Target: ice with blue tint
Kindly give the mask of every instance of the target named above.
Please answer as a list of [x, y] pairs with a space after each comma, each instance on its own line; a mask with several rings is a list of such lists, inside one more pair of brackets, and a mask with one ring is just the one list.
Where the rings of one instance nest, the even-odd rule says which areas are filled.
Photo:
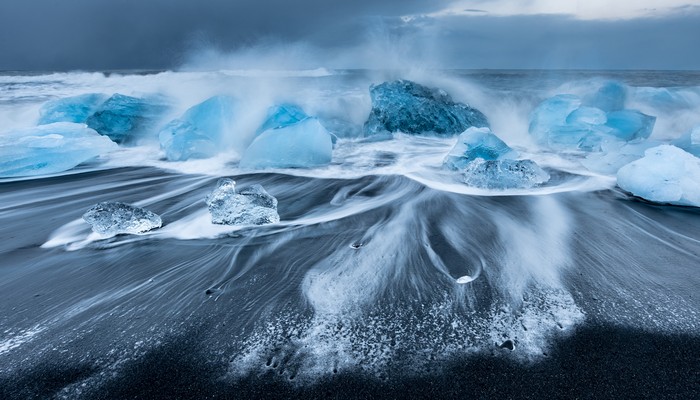
[[364, 131], [366, 136], [387, 132], [400, 132], [417, 135], [434, 135], [446, 137], [456, 135], [471, 127], [489, 127], [486, 116], [478, 110], [462, 103], [457, 103], [443, 90], [431, 88], [406, 80], [391, 81], [371, 86], [370, 93], [372, 106], [368, 120], [364, 123]]
[[671, 143], [694, 155], [700, 158], [700, 126], [697, 126]]
[[657, 109], [664, 111], [671, 112], [689, 108], [693, 105], [684, 95], [675, 89], [648, 87], [639, 87], [635, 89], [634, 94], [635, 100]]
[[165, 152], [168, 160], [173, 161], [182, 161], [192, 158], [207, 158], [219, 153], [223, 138], [232, 133], [232, 125], [236, 116], [237, 100], [228, 96], [214, 96], [190, 108], [178, 119], [172, 121], [162, 128], [159, 134], [159, 140], [161, 147]]
[[281, 104], [270, 107], [265, 120], [258, 130], [257, 132], [260, 133], [270, 129], [276, 129], [295, 124], [304, 120], [309, 117], [300, 107], [292, 104]]
[[617, 174], [617, 183], [620, 188], [637, 196], [653, 202], [669, 204], [700, 207], [700, 159], [677, 147], [670, 145], [662, 145], [646, 150], [643, 158], [632, 162], [620, 168]]
[[607, 81], [593, 94], [585, 98], [584, 99], [584, 105], [600, 109], [605, 112], [616, 111], [624, 109], [627, 98], [627, 87], [621, 83], [616, 81]]
[[461, 170], [465, 168], [467, 164], [479, 158], [486, 160], [513, 159], [517, 157], [517, 153], [487, 128], [469, 128], [459, 136], [456, 144], [452, 149], [444, 161], [444, 165], [451, 170]]
[[317, 118], [307, 118], [297, 123], [276, 129], [269, 129], [257, 136], [244, 153], [240, 163], [240, 167], [253, 169], [272, 168], [309, 168], [329, 164], [331, 160], [333, 147], [331, 135], [320, 123]]
[[161, 217], [154, 213], [148, 210], [128, 204], [117, 202], [101, 202], [92, 207], [83, 215], [83, 219], [91, 226], [93, 231], [103, 236], [114, 236], [120, 234], [134, 234], [143, 233], [161, 227], [162, 223]]
[[108, 137], [118, 143], [126, 143], [134, 141], [138, 135], [152, 127], [161, 113], [165, 111], [166, 107], [160, 100], [150, 100], [117, 94], [114, 94], [101, 105], [86, 121], [87, 125], [99, 133]]
[[105, 94], [91, 93], [82, 95], [52, 100], [44, 104], [40, 110], [40, 116], [38, 124], [48, 124], [58, 122], [62, 122], [85, 123], [89, 116], [96, 112], [100, 106], [107, 98]]
[[487, 128], [470, 128], [460, 135], [457, 142], [444, 161], [444, 168], [459, 172], [460, 180], [471, 186], [492, 189], [530, 188], [546, 183], [550, 178], [549, 174], [533, 161], [529, 160], [517, 160], [518, 154]]
[[118, 147], [115, 143], [82, 124], [61, 122], [43, 125], [32, 128], [8, 132], [0, 134], [0, 177], [9, 177], [32, 176], [50, 174], [61, 172], [71, 169], [82, 163], [114, 150]]
[[226, 178], [218, 180], [216, 189], [206, 197], [206, 203], [211, 215], [212, 223], [226, 225], [260, 225], [274, 223], [281, 221], [277, 212], [277, 199], [264, 190], [261, 185], [253, 185], [236, 193], [234, 180]]
[[[563, 149], [571, 148], [592, 151], [601, 151], [604, 143], [612, 141], [631, 141], [649, 138], [655, 125], [656, 118], [634, 110], [627, 109], [608, 111], [587, 105], [579, 97], [572, 95], [557, 95], [542, 102], [532, 113], [529, 128], [530, 133], [541, 143], [554, 148]], [[615, 108], [622, 102], [618, 100], [604, 106], [608, 109]]]

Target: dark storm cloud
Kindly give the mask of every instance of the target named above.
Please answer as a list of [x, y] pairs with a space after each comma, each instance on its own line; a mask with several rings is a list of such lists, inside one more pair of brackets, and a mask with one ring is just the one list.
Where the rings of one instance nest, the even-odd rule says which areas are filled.
[[[568, 16], [547, 15], [494, 17], [486, 13], [434, 18], [423, 15], [442, 9], [449, 1], [394, 0], [390, 1], [360, 0], [341, 2], [322, 0], [219, 0], [197, 1], [158, 0], [0, 0], [0, 69], [28, 69], [32, 70], [162, 68], [175, 67], [185, 62], [220, 68], [244, 60], [243, 67], [252, 67], [251, 60], [258, 59], [269, 67], [395, 67], [403, 63], [452, 68], [603, 68], [700, 69], [700, 56], [695, 39], [700, 37], [700, 14], [695, 6], [664, 17], [612, 21], [578, 20]], [[412, 20], [401, 19], [402, 15], [417, 15]], [[298, 59], [288, 65], [274, 65], [280, 62], [288, 63], [291, 58]], [[287, 52], [286, 59], [275, 56]]]

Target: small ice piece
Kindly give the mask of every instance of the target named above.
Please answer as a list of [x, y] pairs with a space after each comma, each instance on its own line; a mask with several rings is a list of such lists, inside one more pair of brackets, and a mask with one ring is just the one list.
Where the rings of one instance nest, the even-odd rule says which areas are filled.
[[478, 159], [466, 165], [462, 172], [461, 177], [464, 183], [470, 186], [489, 189], [511, 189], [520, 188], [520, 189], [531, 188], [545, 183], [550, 180], [550, 175], [532, 160], [513, 160], [509, 159], [499, 160], [488, 160]]
[[487, 118], [478, 110], [462, 103], [455, 103], [445, 91], [426, 87], [408, 80], [399, 80], [391, 82], [386, 82], [370, 87], [370, 92], [372, 107], [368, 119], [364, 125], [365, 136], [388, 132], [401, 132], [409, 134], [420, 135], [454, 136], [471, 127], [489, 127]]
[[257, 132], [260, 133], [270, 129], [275, 129], [284, 127], [295, 124], [310, 117], [298, 106], [291, 104], [281, 104], [269, 108], [266, 119], [260, 127]]
[[104, 94], [91, 93], [82, 95], [52, 100], [44, 104], [40, 110], [40, 117], [38, 123], [40, 125], [58, 122], [62, 122], [85, 123], [88, 117], [94, 113], [107, 98]]
[[84, 162], [119, 148], [115, 143], [82, 124], [59, 122], [0, 134], [0, 177], [15, 177], [43, 175], [57, 173], [71, 169]]
[[143, 233], [162, 226], [162, 220], [157, 214], [142, 208], [119, 202], [101, 202], [92, 207], [83, 215], [83, 219], [92, 226], [93, 231], [103, 236], [112, 236], [120, 234], [134, 234]]
[[607, 113], [607, 119], [606, 126], [610, 128], [609, 134], [613, 135], [625, 141], [630, 141], [636, 139], [647, 139], [651, 134], [655, 125], [656, 117], [647, 115], [635, 110], [621, 110]]
[[615, 81], [607, 81], [592, 95], [585, 98], [584, 100], [584, 104], [601, 110], [607, 112], [622, 110], [625, 105], [627, 97], [627, 87], [622, 83]]
[[257, 169], [270, 168], [307, 168], [325, 165], [330, 163], [332, 156], [332, 137], [316, 118], [307, 118], [300, 122], [277, 129], [270, 129], [257, 136], [244, 153], [239, 165], [243, 168]]
[[261, 185], [253, 185], [237, 193], [235, 191], [235, 180], [225, 178], [218, 180], [216, 189], [205, 199], [214, 224], [229, 225], [260, 225], [280, 222], [280, 218], [277, 212], [277, 199], [266, 192]]
[[127, 143], [134, 140], [136, 135], [142, 131], [151, 127], [159, 115], [165, 110], [165, 105], [143, 99], [119, 94], [114, 94], [99, 107], [99, 109], [86, 120], [87, 125], [99, 133], [108, 137], [116, 143]]
[[475, 128], [473, 127], [468, 129], [459, 136], [456, 144], [452, 149], [444, 161], [444, 165], [451, 170], [461, 170], [465, 168], [468, 163], [478, 158], [485, 160], [512, 159], [517, 157], [517, 152], [509, 147], [488, 128]]
[[456, 281], [457, 284], [465, 284], [473, 281], [477, 278], [468, 275], [464, 275], [466, 276], [459, 277]]
[[700, 207], [700, 159], [677, 147], [670, 145], [662, 145], [646, 150], [643, 158], [632, 162], [620, 168], [617, 174], [617, 183], [620, 188], [637, 196], [653, 202]]
[[689, 131], [679, 138], [671, 143], [694, 155], [697, 157], [700, 157], [700, 126], [698, 126]]

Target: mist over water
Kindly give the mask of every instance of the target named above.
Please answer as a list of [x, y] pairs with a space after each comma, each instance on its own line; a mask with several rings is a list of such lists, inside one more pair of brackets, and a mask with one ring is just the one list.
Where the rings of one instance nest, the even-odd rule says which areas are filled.
[[[0, 76], [0, 123], [5, 131], [36, 125], [41, 105], [51, 99], [90, 93], [160, 96], [171, 106], [160, 126], [211, 96], [224, 94], [240, 99], [243, 109], [217, 157], [179, 162], [166, 161], [154, 131], [133, 144], [55, 176], [0, 179], [0, 294], [0, 380], [6, 381], [48, 364], [88, 371], [54, 389], [56, 397], [99, 397], [100, 392], [174, 338], [194, 336], [198, 360], [213, 368], [213, 379], [234, 382], [260, 376], [303, 387], [339, 374], [358, 374], [365, 379], [379, 381], [441, 374], [451, 361], [488, 356], [527, 366], [546, 361], [554, 345], [586, 326], [616, 326], [664, 335], [681, 334], [697, 339], [700, 333], [698, 256], [700, 252], [700, 216], [696, 208], [653, 205], [638, 200], [616, 188], [615, 172], [607, 169], [611, 161], [578, 151], [554, 152], [538, 145], [528, 133], [529, 115], [542, 100], [559, 93], [589, 95], [606, 79], [617, 79], [630, 87], [629, 106], [658, 118], [650, 141], [674, 141], [700, 123], [700, 74], [692, 72], [390, 70], [343, 70], [311, 68], [254, 49], [232, 56], [201, 54], [180, 70], [143, 74], [64, 73]], [[553, 179], [539, 188], [497, 190], [472, 188], [454, 179], [441, 166], [456, 139], [399, 135], [388, 141], [364, 141], [361, 128], [370, 110], [369, 85], [400, 77], [445, 90], [455, 99], [482, 110], [499, 138], [547, 170]], [[330, 165], [306, 169], [245, 170], [237, 164], [271, 105], [292, 102], [316, 117], [337, 137]], [[278, 200], [279, 223], [262, 226], [213, 225], [204, 200], [220, 177], [232, 177], [241, 188], [259, 183]], [[100, 237], [80, 218], [87, 209], [101, 201], [119, 201], [144, 207], [162, 216], [164, 227], [143, 234]], [[672, 107], [653, 101], [656, 94], [671, 93], [677, 101]], [[311, 49], [287, 49], [299, 60]], [[216, 66], [214, 71], [198, 68], [209, 63]]]

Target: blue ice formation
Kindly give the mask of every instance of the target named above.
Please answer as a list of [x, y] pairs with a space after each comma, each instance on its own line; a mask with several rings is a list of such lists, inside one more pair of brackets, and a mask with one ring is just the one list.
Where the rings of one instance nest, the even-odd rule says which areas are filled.
[[676, 140], [671, 143], [694, 155], [697, 157], [700, 157], [700, 126], [697, 126]]
[[94, 93], [52, 100], [44, 104], [40, 110], [40, 117], [38, 123], [40, 125], [58, 122], [62, 122], [85, 123], [89, 116], [96, 112], [101, 104], [107, 99], [106, 95]]
[[310, 117], [298, 106], [291, 104], [281, 104], [269, 108], [267, 114], [266, 119], [257, 131], [258, 134], [269, 129], [273, 129], [282, 128], [300, 122]]
[[487, 118], [478, 110], [462, 103], [455, 103], [449, 95], [442, 90], [429, 88], [407, 80], [392, 81], [371, 86], [370, 93], [372, 106], [368, 120], [364, 124], [365, 136], [388, 132], [399, 132], [418, 135], [434, 135], [447, 137], [456, 135], [471, 127], [489, 127]]
[[[584, 103], [579, 97], [572, 95], [557, 95], [542, 102], [531, 114], [529, 132], [541, 143], [554, 148], [575, 148], [591, 151], [600, 151], [602, 143], [613, 140], [622, 141], [629, 141], [648, 138], [652, 133], [656, 118], [642, 113], [638, 111], [625, 109], [608, 111], [595, 107], [583, 105]], [[616, 108], [621, 103], [617, 100], [604, 106], [608, 109]]]
[[227, 96], [214, 96], [190, 108], [178, 119], [172, 121], [163, 127], [159, 133], [159, 140], [161, 147], [165, 152], [168, 160], [173, 161], [182, 161], [192, 158], [208, 158], [218, 153], [223, 140], [231, 131], [236, 112], [237, 103], [234, 98]]
[[244, 153], [240, 163], [240, 167], [253, 169], [274, 168], [309, 168], [329, 164], [331, 160], [333, 147], [331, 135], [320, 123], [318, 119], [309, 117], [293, 124], [274, 129], [269, 129], [257, 136]]
[[260, 225], [274, 223], [281, 221], [277, 212], [277, 199], [266, 192], [261, 185], [253, 185], [236, 193], [234, 180], [226, 178], [218, 180], [216, 189], [205, 199], [214, 224], [231, 225]]
[[627, 87], [621, 83], [616, 81], [607, 81], [593, 94], [584, 98], [584, 105], [600, 109], [605, 112], [616, 111], [624, 109], [627, 98]]
[[645, 87], [637, 87], [634, 92], [634, 97], [636, 101], [643, 103], [657, 109], [669, 112], [673, 112], [682, 109], [690, 108], [692, 104], [683, 94], [676, 89]]
[[114, 236], [120, 234], [134, 234], [143, 233], [162, 226], [162, 221], [160, 216], [148, 210], [128, 204], [117, 202], [101, 202], [87, 210], [83, 216], [84, 220], [91, 225], [93, 231], [103, 236]]
[[133, 141], [139, 133], [153, 126], [158, 116], [165, 110], [166, 106], [158, 101], [153, 101], [119, 94], [115, 94], [100, 105], [96, 112], [87, 118], [86, 122], [89, 127], [106, 136], [118, 143], [127, 143]]
[[71, 169], [86, 161], [116, 149], [118, 146], [110, 140], [82, 124], [59, 122], [11, 132], [0, 134], [0, 177], [9, 177], [32, 176], [57, 173]]
[[459, 136], [457, 142], [444, 161], [444, 165], [448, 170], [459, 171], [461, 180], [470, 186], [491, 189], [528, 188], [546, 183], [551, 176], [532, 160], [517, 160], [518, 154], [487, 128], [470, 128]]
[[646, 150], [644, 157], [621, 167], [617, 174], [617, 183], [620, 188], [637, 196], [653, 202], [669, 204], [700, 207], [700, 159], [675, 146], [669, 145], [662, 145]]

